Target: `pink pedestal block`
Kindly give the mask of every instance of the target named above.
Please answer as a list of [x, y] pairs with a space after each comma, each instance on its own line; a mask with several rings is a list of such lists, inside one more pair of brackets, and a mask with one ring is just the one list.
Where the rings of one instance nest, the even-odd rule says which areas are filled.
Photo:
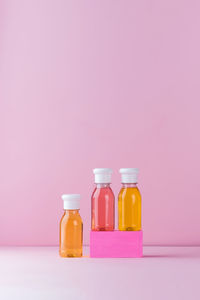
[[143, 231], [121, 231], [115, 230], [117, 231], [90, 231], [90, 257], [95, 258], [108, 258], [133, 257], [137, 258], [138, 257], [142, 257]]

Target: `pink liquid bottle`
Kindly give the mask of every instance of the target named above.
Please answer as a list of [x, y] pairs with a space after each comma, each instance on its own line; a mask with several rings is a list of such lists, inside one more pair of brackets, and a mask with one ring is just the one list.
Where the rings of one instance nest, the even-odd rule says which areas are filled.
[[95, 175], [95, 182], [96, 186], [93, 192], [91, 199], [91, 229], [94, 231], [112, 231], [114, 230], [115, 216], [115, 200], [113, 192], [111, 188], [110, 187], [112, 170], [107, 168], [97, 168], [99, 169], [94, 169], [93, 172]]

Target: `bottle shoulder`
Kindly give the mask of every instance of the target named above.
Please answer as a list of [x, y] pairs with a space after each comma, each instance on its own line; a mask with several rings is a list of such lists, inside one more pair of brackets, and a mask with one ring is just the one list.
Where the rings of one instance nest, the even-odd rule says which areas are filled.
[[119, 192], [119, 193], [118, 197], [122, 197], [129, 196], [133, 195], [139, 198], [141, 198], [141, 194], [139, 188], [137, 186], [133, 187], [124, 187], [122, 186]]
[[97, 187], [95, 187], [92, 193], [91, 198], [92, 198], [96, 195], [97, 191]]
[[91, 198], [94, 199], [92, 198], [97, 198], [103, 196], [109, 196], [114, 197], [114, 193], [111, 187], [104, 187], [100, 188], [96, 187], [95, 188], [92, 194]]
[[75, 223], [82, 223], [82, 219], [79, 213], [75, 214], [76, 215], [72, 214], [73, 215], [64, 213], [62, 217], [61, 216], [60, 224]]

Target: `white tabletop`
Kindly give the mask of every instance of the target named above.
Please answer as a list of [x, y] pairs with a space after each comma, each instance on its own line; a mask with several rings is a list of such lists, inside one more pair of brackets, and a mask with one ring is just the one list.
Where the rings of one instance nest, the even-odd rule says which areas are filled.
[[[59, 257], [57, 247], [16, 247], [4, 248], [0, 248], [0, 300], [15, 299], [25, 300], [56, 299], [78, 300], [119, 299], [131, 299], [135, 300], [146, 299], [160, 300], [179, 299], [200, 299], [200, 247], [144, 247], [144, 257], [136, 259], [94, 259], [88, 257], [78, 258], [68, 258], [64, 259]], [[86, 256], [90, 250], [86, 246], [84, 251]]]

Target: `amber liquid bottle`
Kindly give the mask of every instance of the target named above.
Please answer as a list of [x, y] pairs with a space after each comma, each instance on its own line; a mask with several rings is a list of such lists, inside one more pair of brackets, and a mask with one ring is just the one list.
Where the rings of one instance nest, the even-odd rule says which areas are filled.
[[122, 187], [119, 194], [118, 199], [118, 229], [122, 231], [137, 231], [141, 230], [141, 195], [139, 190], [137, 186], [137, 181], [138, 169], [133, 168], [129, 168], [127, 169], [120, 169], [120, 171], [122, 178]]
[[81, 257], [82, 255], [83, 233], [83, 225], [81, 217], [79, 213], [80, 205], [80, 195], [78, 194], [70, 194], [68, 195], [63, 195], [62, 197], [64, 204], [64, 213], [61, 219], [60, 224], [60, 242], [59, 253], [61, 257]]

